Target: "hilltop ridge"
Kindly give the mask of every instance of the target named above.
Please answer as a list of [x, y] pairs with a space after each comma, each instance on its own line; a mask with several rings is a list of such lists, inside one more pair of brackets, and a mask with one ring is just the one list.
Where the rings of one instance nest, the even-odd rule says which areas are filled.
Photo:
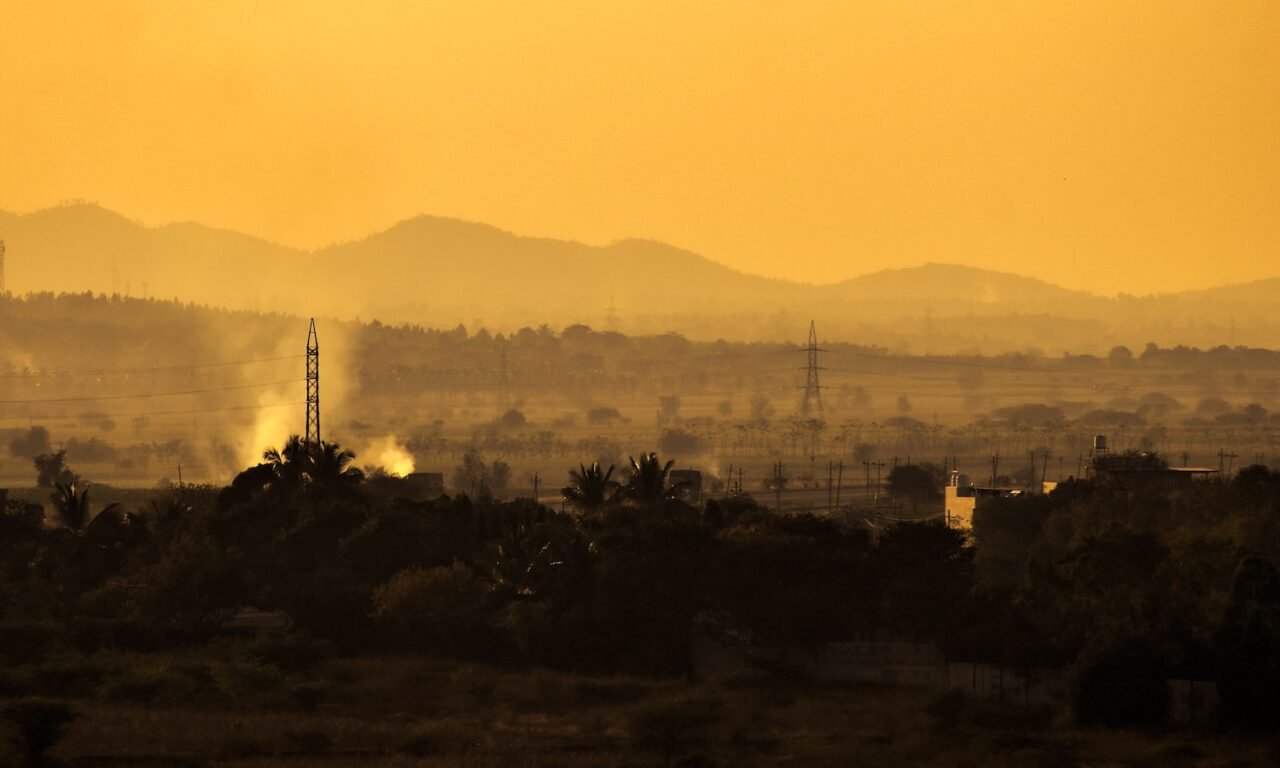
[[[995, 352], [1029, 347], [1083, 350], [1117, 342], [1222, 343], [1211, 334], [1232, 326], [1240, 336], [1231, 342], [1280, 345], [1280, 279], [1153, 297], [1114, 299], [1066, 288], [1035, 278], [939, 261], [875, 272], [829, 284], [812, 285], [745, 273], [688, 250], [650, 239], [626, 238], [602, 245], [516, 234], [487, 224], [427, 215], [412, 217], [361, 239], [307, 251], [191, 221], [149, 227], [94, 204], [77, 204], [20, 215], [0, 211], [0, 238], [9, 242], [8, 285], [11, 291], [85, 291], [174, 298], [225, 307], [452, 326], [460, 323], [510, 329], [522, 325], [584, 323], [602, 328], [615, 321], [631, 332], [679, 331], [692, 337], [777, 340], [798, 338], [811, 318], [835, 336], [871, 335], [888, 344], [917, 349], [939, 346]], [[1194, 317], [1185, 310], [1187, 301], [1196, 301]]]

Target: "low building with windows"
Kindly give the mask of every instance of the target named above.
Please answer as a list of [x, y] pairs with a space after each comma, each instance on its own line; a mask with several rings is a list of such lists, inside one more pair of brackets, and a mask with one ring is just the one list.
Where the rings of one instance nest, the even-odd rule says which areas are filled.
[[986, 500], [997, 498], [1014, 498], [1024, 495], [1025, 491], [1021, 489], [987, 486], [961, 485], [959, 471], [953, 471], [944, 492], [944, 520], [947, 526], [962, 530], [971, 530], [975, 510]]

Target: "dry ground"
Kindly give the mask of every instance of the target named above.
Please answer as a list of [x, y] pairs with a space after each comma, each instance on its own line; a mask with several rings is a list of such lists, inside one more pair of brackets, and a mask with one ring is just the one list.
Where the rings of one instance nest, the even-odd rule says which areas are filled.
[[1157, 733], [1077, 730], [1057, 712], [991, 709], [933, 692], [862, 686], [830, 686], [748, 674], [728, 681], [696, 683], [574, 676], [545, 671], [511, 672], [427, 658], [339, 659], [287, 673], [269, 665], [249, 662], [222, 653], [180, 658], [118, 655], [45, 662], [45, 672], [26, 679], [55, 680], [49, 669], [73, 670], [61, 683], [63, 694], [78, 716], [52, 754], [60, 765], [249, 766], [662, 766], [1026, 766], [1052, 768], [1075, 766], [1271, 766], [1280, 761], [1280, 744], [1273, 739], [1182, 731]]

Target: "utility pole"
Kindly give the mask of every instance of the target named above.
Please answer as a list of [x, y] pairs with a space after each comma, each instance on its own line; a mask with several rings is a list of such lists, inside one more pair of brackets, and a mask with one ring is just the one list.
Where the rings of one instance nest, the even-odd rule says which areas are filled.
[[992, 464], [991, 487], [994, 489], [997, 485], [999, 458], [999, 454], [992, 454], [991, 460]]
[[0, 297], [1, 297], [7, 294], [7, 288], [5, 280], [5, 244], [3, 240], [0, 240]]
[[[1219, 476], [1225, 479], [1231, 473], [1234, 459], [1238, 457], [1236, 453], [1227, 453], [1221, 449], [1218, 453], [1219, 461]], [[1224, 470], [1224, 459], [1227, 461]]]
[[835, 504], [836, 508], [840, 508], [842, 486], [843, 464], [842, 460], [837, 463], [837, 480], [835, 498]]
[[818, 353], [824, 351], [818, 347], [815, 323], [811, 320], [808, 343], [805, 349], [808, 357], [805, 390], [801, 405], [800, 413], [803, 418], [818, 417], [823, 416], [823, 407], [820, 394]]
[[829, 460], [828, 463], [828, 515], [832, 514], [834, 510], [834, 488], [833, 483], [834, 467], [833, 462]]
[[536, 471], [533, 476], [533, 499], [536, 504], [539, 498], [539, 475]]
[[871, 498], [871, 487], [870, 470], [873, 462], [865, 459], [863, 462], [866, 473], [864, 488], [864, 494], [868, 500]]
[[782, 481], [783, 463], [779, 461], [774, 464], [774, 479], [775, 501], [775, 508], [776, 512], [781, 513]]
[[878, 499], [881, 488], [881, 470], [886, 464], [882, 462], [875, 462], [876, 472], [876, 476], [875, 495], [874, 500], [878, 506]]
[[306, 350], [306, 443], [311, 450], [317, 450], [321, 442], [320, 422], [319, 367], [319, 350], [314, 318], [310, 322]]

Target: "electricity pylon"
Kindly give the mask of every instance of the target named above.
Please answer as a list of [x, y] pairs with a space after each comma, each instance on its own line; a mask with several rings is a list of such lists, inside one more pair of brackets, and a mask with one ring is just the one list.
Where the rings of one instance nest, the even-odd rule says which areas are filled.
[[817, 341], [815, 323], [811, 321], [809, 332], [809, 339], [806, 349], [808, 357], [806, 384], [800, 410], [802, 418], [819, 417], [823, 416], [823, 407], [820, 393], [818, 353], [822, 351], [818, 346]]
[[318, 341], [314, 319], [310, 320], [306, 349], [306, 444], [313, 449], [318, 448], [321, 440], [320, 423], [319, 370], [319, 352]]

